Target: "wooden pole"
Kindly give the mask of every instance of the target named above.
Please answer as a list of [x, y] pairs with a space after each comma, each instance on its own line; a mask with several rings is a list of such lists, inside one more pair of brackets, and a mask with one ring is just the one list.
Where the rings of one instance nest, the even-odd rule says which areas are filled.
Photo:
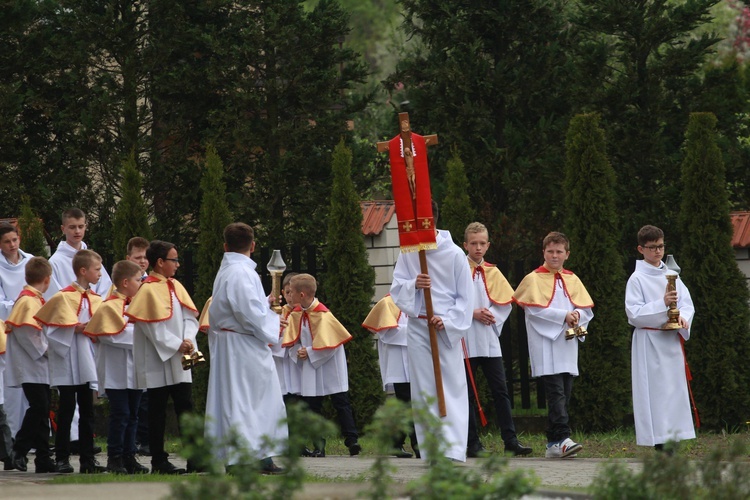
[[[439, 414], [442, 418], [447, 415], [440, 362], [438, 342], [436, 329], [432, 321], [434, 314], [430, 288], [424, 288], [424, 293], [426, 312], [428, 324], [433, 367], [436, 386], [436, 391]], [[419, 250], [419, 257], [421, 274], [429, 274], [425, 250]]]

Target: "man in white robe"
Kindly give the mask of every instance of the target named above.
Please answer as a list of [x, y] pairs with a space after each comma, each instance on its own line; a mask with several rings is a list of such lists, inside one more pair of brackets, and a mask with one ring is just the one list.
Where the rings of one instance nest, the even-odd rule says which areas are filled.
[[[426, 251], [429, 275], [421, 274], [418, 252], [401, 253], [396, 263], [390, 293], [397, 307], [408, 315], [407, 340], [411, 386], [411, 394], [413, 406], [426, 409], [440, 420], [436, 394], [436, 387], [423, 289], [430, 287], [434, 313], [433, 320], [437, 330], [440, 362], [447, 415], [442, 419], [442, 436], [446, 446], [445, 455], [454, 460], [465, 462], [468, 430], [468, 405], [467, 384], [463, 362], [463, 351], [461, 339], [471, 325], [473, 305], [471, 272], [463, 251], [454, 244], [448, 231], [438, 230], [436, 235], [437, 249]], [[417, 421], [415, 427], [419, 443], [425, 443], [425, 428]], [[419, 451], [423, 460], [429, 459], [423, 446]], [[437, 212], [433, 209], [434, 217], [437, 222]], [[427, 404], [427, 398], [434, 400], [431, 404]]]
[[[636, 269], [627, 282], [625, 304], [629, 323], [636, 328], [633, 334], [631, 359], [633, 402], [637, 445], [654, 446], [660, 450], [668, 440], [678, 441], [696, 438], [691, 412], [683, 344], [690, 336], [690, 326], [694, 313], [694, 307], [689, 291], [681, 280], [676, 281], [676, 291], [668, 292], [666, 275], [670, 272], [661, 260], [664, 253], [663, 231], [653, 226], [644, 226], [638, 233], [638, 250], [645, 258], [636, 262]], [[664, 329], [670, 304], [676, 300], [680, 314], [679, 321], [681, 329]]]
[[245, 223], [232, 223], [224, 229], [225, 253], [214, 283], [211, 306], [209, 312], [209, 343], [211, 360], [206, 407], [206, 436], [214, 439], [221, 447], [216, 451], [217, 457], [230, 466], [240, 464], [236, 450], [228, 449], [223, 441], [234, 431], [238, 433], [251, 456], [261, 461], [261, 473], [276, 474], [284, 471], [275, 465], [271, 457], [281, 454], [288, 436], [286, 413], [275, 363], [269, 345], [279, 341], [280, 316], [271, 310], [256, 269], [256, 263], [249, 258], [255, 246], [253, 229]]
[[[16, 227], [8, 223], [1, 223], [0, 228], [0, 320], [5, 320], [9, 317], [15, 302], [26, 284], [25, 279], [25, 266], [33, 256], [20, 249], [20, 237]], [[7, 418], [7, 424], [13, 436], [18, 432], [29, 404], [21, 387], [9, 387], [7, 377], [3, 380], [4, 398], [5, 402], [4, 407]]]
[[[181, 283], [173, 278], [179, 266], [178, 252], [172, 243], [156, 240], [150, 243], [147, 255], [152, 271], [134, 298], [125, 314], [134, 322], [133, 351], [137, 388], [148, 389], [149, 405], [149, 441], [152, 458], [152, 473], [163, 474], [180, 474], [186, 471], [173, 465], [168, 459], [168, 454], [164, 449], [164, 440], [167, 400], [172, 398], [178, 421], [181, 415], [193, 409], [191, 371], [182, 369], [182, 356], [194, 352], [196, 343], [196, 334], [199, 328], [197, 308]], [[188, 460], [188, 472], [195, 470], [193, 463]]]

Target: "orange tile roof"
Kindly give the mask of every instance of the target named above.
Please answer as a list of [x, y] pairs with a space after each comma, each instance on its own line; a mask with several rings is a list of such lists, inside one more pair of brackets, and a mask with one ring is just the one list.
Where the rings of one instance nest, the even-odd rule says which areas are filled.
[[395, 213], [395, 203], [391, 200], [382, 200], [378, 201], [360, 201], [363, 216], [362, 231], [365, 236], [372, 236], [380, 234]]
[[750, 247], [750, 211], [735, 211], [730, 213], [730, 217], [733, 228], [733, 236], [731, 241], [733, 248], [746, 248]]

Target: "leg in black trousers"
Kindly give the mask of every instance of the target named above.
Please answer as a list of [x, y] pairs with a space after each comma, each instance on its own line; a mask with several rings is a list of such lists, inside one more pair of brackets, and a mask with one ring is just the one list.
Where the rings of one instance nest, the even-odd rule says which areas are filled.
[[152, 457], [151, 463], [157, 468], [166, 462], [169, 456], [164, 450], [166, 408], [168, 399], [171, 395], [178, 421], [178, 430], [180, 415], [193, 410], [192, 395], [192, 383], [182, 383], [173, 385], [148, 389], [149, 405], [149, 441]]
[[[411, 394], [410, 383], [394, 383], [393, 385], [395, 397], [400, 401], [410, 406], [411, 406]], [[409, 437], [410, 439], [411, 446], [415, 453], [419, 453], [418, 443], [413, 422], [410, 422], [411, 430]], [[404, 445], [406, 436], [405, 434], [401, 434], [394, 443], [395, 448], [402, 448]]]
[[[301, 397], [301, 400], [308, 406], [310, 410], [317, 414], [322, 416], [323, 396]], [[325, 457], [325, 446], [326, 442], [325, 437], [319, 436], [314, 440], [313, 445], [314, 449], [311, 456], [318, 457]]]
[[566, 373], [553, 375], [543, 376], [544, 386], [547, 400], [548, 410], [548, 421], [547, 438], [549, 443], [559, 442], [571, 436], [571, 431], [569, 425], [568, 406], [573, 384], [573, 375]]
[[51, 393], [49, 385], [43, 384], [32, 384], [22, 384], [24, 394], [29, 403], [29, 407], [26, 412], [20, 429], [15, 436], [14, 451], [18, 454], [25, 457], [31, 448], [36, 448], [36, 459], [50, 458], [49, 440], [50, 428], [49, 417]]

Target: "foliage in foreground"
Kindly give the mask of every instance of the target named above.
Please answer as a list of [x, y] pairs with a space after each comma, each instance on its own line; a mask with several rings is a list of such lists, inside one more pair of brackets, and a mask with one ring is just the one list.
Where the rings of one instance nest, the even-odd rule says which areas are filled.
[[[740, 440], [735, 440], [728, 446], [715, 448], [704, 461], [693, 461], [682, 455], [671, 456], [667, 453], [656, 453], [645, 459], [641, 472], [635, 472], [629, 469], [622, 463], [613, 463], [606, 466], [595, 479], [591, 489], [595, 499], [639, 500], [699, 499], [745, 499], [750, 497], [750, 476], [747, 462], [740, 461], [747, 453], [747, 448]], [[677, 445], [668, 442], [667, 447]]]

